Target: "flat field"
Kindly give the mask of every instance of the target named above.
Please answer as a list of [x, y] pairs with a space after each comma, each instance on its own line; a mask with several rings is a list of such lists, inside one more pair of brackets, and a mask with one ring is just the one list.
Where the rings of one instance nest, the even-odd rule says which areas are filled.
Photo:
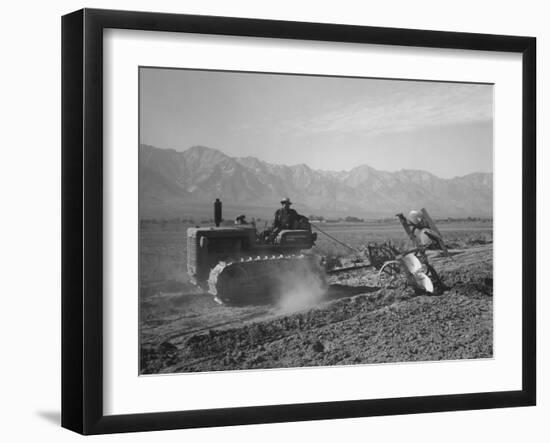
[[[147, 374], [245, 369], [256, 369], [458, 359], [492, 358], [493, 328], [492, 280], [493, 271], [492, 222], [437, 222], [452, 253], [452, 257], [444, 257], [437, 253], [431, 255], [430, 262], [441, 276], [448, 289], [439, 296], [420, 295], [405, 284], [390, 288], [380, 288], [375, 269], [362, 269], [329, 276], [328, 285], [323, 291], [293, 290], [278, 303], [241, 306], [222, 306], [190, 284], [186, 274], [186, 223], [146, 224], [140, 231], [140, 343], [141, 373]], [[318, 224], [322, 230], [359, 250], [369, 243], [391, 241], [401, 249], [408, 247], [408, 241], [400, 225], [394, 222], [350, 223]], [[326, 256], [350, 257], [350, 251], [320, 233], [315, 252]]]
[[[140, 283], [142, 287], [156, 282], [160, 283], [172, 280], [185, 283], [188, 279], [186, 272], [186, 258], [187, 254], [186, 231], [188, 227], [195, 226], [187, 223], [167, 222], [169, 223], [150, 223], [142, 224], [140, 231]], [[389, 240], [400, 249], [407, 249], [410, 245], [408, 239], [401, 226], [397, 221], [385, 222], [343, 223], [328, 223], [314, 224], [314, 230], [321, 229], [341, 241], [355, 248], [360, 249], [370, 243], [374, 242], [381, 243]], [[492, 242], [493, 236], [492, 221], [462, 221], [444, 222], [438, 221], [437, 224], [449, 247], [456, 248]], [[321, 255], [328, 256], [345, 257], [350, 255], [350, 250], [318, 232], [318, 240], [313, 251]]]

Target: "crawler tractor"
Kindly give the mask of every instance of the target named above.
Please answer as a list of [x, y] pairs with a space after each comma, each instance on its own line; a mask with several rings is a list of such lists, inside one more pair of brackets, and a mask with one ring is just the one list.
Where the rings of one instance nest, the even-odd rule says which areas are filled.
[[320, 257], [311, 253], [310, 249], [314, 246], [318, 234], [311, 232], [311, 226], [307, 218], [301, 216], [295, 229], [285, 229], [278, 231], [259, 233], [254, 225], [244, 223], [233, 226], [220, 226], [222, 219], [222, 205], [218, 198], [214, 204], [214, 227], [196, 227], [187, 229], [187, 270], [192, 283], [212, 294], [219, 303], [238, 304], [247, 303], [276, 297], [285, 279], [315, 274], [322, 280], [324, 275]]

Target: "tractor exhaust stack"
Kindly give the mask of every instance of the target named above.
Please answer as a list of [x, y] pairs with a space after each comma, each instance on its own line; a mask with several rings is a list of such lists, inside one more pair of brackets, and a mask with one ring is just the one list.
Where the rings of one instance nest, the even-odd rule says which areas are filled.
[[222, 220], [222, 203], [219, 198], [216, 198], [216, 199], [214, 203], [214, 217], [215, 227], [219, 227]]

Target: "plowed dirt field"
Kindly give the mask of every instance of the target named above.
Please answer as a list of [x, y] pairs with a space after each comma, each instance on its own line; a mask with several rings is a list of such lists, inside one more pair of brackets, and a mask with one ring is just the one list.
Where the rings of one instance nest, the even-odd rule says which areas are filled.
[[327, 290], [315, 298], [306, 298], [294, 304], [233, 307], [218, 305], [210, 295], [201, 293], [188, 283], [174, 282], [151, 283], [142, 287], [140, 299], [140, 348], [141, 370], [142, 374], [358, 364], [393, 362], [491, 358], [493, 353], [493, 286], [492, 281], [493, 249], [490, 243], [453, 250], [451, 258], [432, 256], [430, 262], [439, 273], [448, 289], [440, 295], [419, 295], [405, 285], [389, 288], [379, 288], [375, 270], [365, 269], [329, 276]]

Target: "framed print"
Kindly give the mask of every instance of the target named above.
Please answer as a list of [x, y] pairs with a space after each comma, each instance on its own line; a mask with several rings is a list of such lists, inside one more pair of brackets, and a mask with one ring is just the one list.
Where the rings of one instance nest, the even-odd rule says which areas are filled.
[[235, 18], [84, 9], [62, 17], [62, 169], [63, 175], [62, 426], [83, 434], [93, 434], [535, 405], [536, 398], [535, 283], [536, 236], [535, 81], [536, 42], [534, 38]]

